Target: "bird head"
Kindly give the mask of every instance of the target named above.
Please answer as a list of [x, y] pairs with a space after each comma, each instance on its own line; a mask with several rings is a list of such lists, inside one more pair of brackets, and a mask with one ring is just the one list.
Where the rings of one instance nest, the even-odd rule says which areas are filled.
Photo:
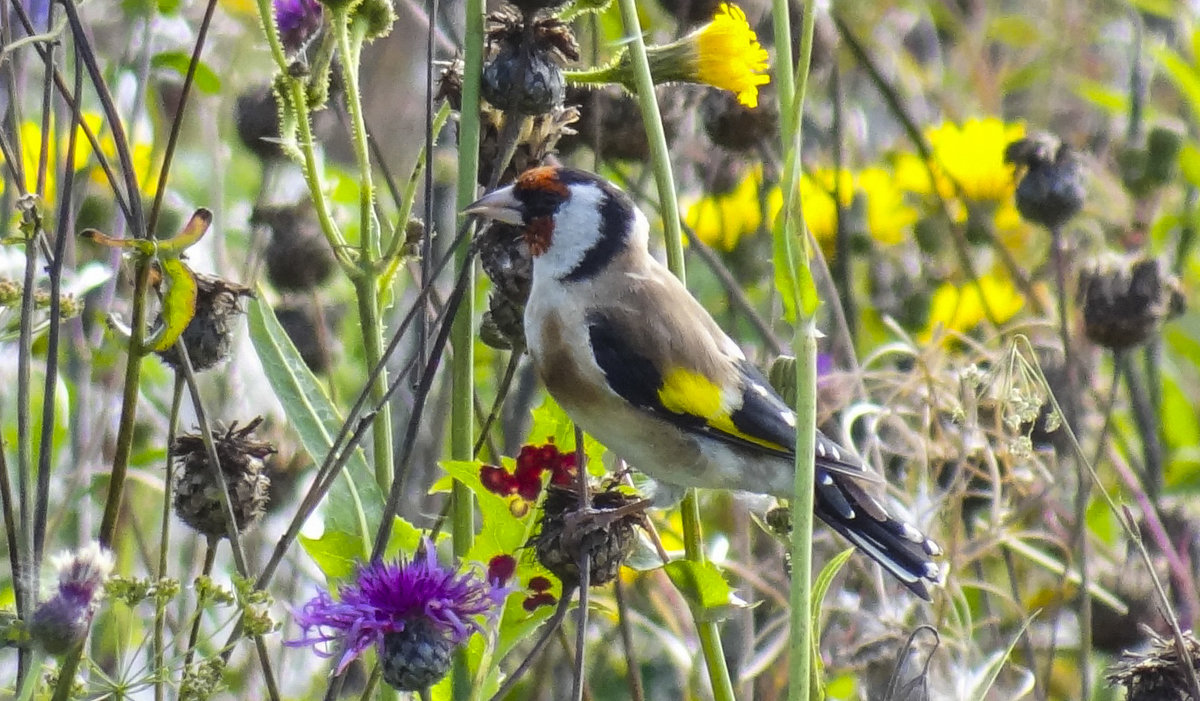
[[575, 281], [589, 278], [630, 247], [646, 248], [648, 229], [646, 218], [623, 191], [597, 175], [584, 171], [557, 166], [541, 166], [523, 172], [513, 184], [490, 192], [466, 208], [464, 213], [477, 215], [512, 225], [525, 240], [534, 259], [534, 276], [548, 275], [563, 281]]

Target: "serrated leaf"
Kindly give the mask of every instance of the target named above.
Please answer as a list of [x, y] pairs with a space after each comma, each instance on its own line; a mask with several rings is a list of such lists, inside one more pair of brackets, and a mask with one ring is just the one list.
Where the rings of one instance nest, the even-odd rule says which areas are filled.
[[[540, 445], [551, 439], [564, 454], [575, 450], [575, 437], [574, 424], [564, 410], [547, 394], [542, 403], [531, 412], [532, 423], [528, 436], [528, 443]], [[603, 459], [607, 449], [589, 434], [584, 435], [584, 451], [587, 458], [587, 472], [594, 477], [604, 475]]]
[[[321, 463], [330, 451], [343, 419], [276, 319], [274, 313], [260, 295], [249, 303], [247, 316], [250, 335], [267, 378], [306, 450], [315, 462]], [[368, 556], [373, 543], [373, 533], [382, 513], [384, 498], [362, 451], [358, 448], [349, 458], [338, 479], [330, 490], [324, 512], [326, 529], [355, 534], [362, 540], [354, 555], [361, 558]]]
[[[483, 487], [480, 480], [480, 468], [484, 463], [477, 461], [443, 461], [441, 465], [449, 477], [462, 482], [475, 496], [484, 526], [477, 536], [465, 559], [485, 563], [497, 554], [516, 555], [525, 544], [530, 523], [534, 516], [535, 510], [531, 504], [523, 518], [514, 516], [508, 499], [492, 492]], [[435, 484], [435, 489], [449, 489], [448, 481]], [[511, 470], [513, 465], [506, 460], [506, 467]]]
[[730, 615], [734, 609], [746, 608], [747, 604], [737, 596], [722, 575], [719, 569], [710, 561], [700, 563], [690, 560], [676, 560], [667, 564], [664, 569], [677, 589], [689, 603], [698, 622], [713, 622], [722, 620]]
[[160, 314], [162, 323], [147, 342], [147, 348], [151, 351], [163, 351], [173, 346], [194, 317], [198, 286], [194, 274], [179, 258], [169, 258], [159, 261], [160, 267], [167, 284], [163, 296]]
[[[157, 69], [168, 69], [176, 72], [182, 77], [186, 76], [192, 58], [188, 53], [181, 51], [167, 51], [154, 55], [151, 60], [151, 67]], [[193, 79], [193, 85], [199, 90], [208, 94], [218, 94], [221, 89], [221, 82], [216, 72], [202, 61], [198, 61]]]

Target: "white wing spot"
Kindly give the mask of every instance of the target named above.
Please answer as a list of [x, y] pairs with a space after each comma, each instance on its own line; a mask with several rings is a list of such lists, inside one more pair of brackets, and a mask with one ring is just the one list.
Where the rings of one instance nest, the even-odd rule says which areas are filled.
[[795, 428], [795, 415], [791, 412], [786, 410], [781, 412], [781, 416], [784, 422], [788, 424], [790, 427]]
[[827, 474], [823, 474], [821, 478], [821, 484], [824, 486], [833, 486], [834, 482], [831, 476]]
[[910, 524], [906, 523], [901, 523], [904, 538], [915, 543], [924, 543], [925, 539], [924, 535], [918, 530]]
[[752, 383], [750, 386], [752, 390], [761, 396], [765, 398], [769, 397], [770, 395], [769, 391], [762, 385], [758, 383]]
[[822, 442], [818, 441], [816, 445], [817, 451], [821, 457], [826, 457], [826, 451], [825, 447]]

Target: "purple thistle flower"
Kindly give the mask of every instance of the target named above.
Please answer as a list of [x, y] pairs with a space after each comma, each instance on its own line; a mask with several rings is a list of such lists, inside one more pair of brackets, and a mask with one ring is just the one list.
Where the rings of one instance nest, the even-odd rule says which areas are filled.
[[98, 604], [103, 595], [103, 585], [114, 565], [112, 554], [94, 542], [76, 552], [64, 552], [51, 560], [57, 571], [57, 592], [37, 606], [30, 619], [29, 631], [32, 638], [40, 644], [48, 653], [57, 655], [66, 653], [83, 642]]
[[[475, 632], [484, 632], [478, 617], [494, 615], [508, 592], [507, 588], [488, 584], [473, 572], [459, 574], [438, 564], [434, 547], [427, 541], [414, 559], [389, 562], [376, 561], [361, 567], [351, 581], [338, 587], [338, 601], [323, 590], [294, 615], [303, 630], [302, 638], [284, 643], [294, 647], [342, 642], [346, 648], [337, 665], [338, 673], [372, 644], [382, 646], [386, 635], [404, 632], [406, 627], [423, 630], [438, 636], [457, 647]], [[327, 658], [333, 654], [315, 647], [316, 653]]]
[[275, 18], [284, 51], [290, 54], [298, 52], [321, 27], [323, 18], [322, 7], [317, 0], [273, 0]]

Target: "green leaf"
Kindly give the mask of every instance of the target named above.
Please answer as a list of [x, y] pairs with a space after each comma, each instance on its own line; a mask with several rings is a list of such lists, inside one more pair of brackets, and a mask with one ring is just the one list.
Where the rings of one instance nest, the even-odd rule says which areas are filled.
[[194, 317], [198, 286], [194, 275], [187, 265], [177, 258], [168, 258], [160, 261], [160, 266], [167, 283], [162, 302], [161, 314], [162, 324], [147, 341], [148, 351], [163, 351], [173, 346]]
[[[186, 75], [192, 58], [188, 53], [181, 51], [169, 51], [156, 54], [151, 60], [151, 67], [157, 69], [161, 68], [176, 71], [181, 77]], [[198, 90], [208, 94], [218, 94], [221, 89], [221, 82], [216, 72], [201, 60], [196, 66], [193, 83]]]
[[1169, 48], [1162, 46], [1156, 46], [1151, 48], [1154, 58], [1162, 64], [1167, 76], [1187, 101], [1193, 116], [1200, 117], [1200, 78], [1194, 66], [1188, 63], [1180, 54]]
[[174, 257], [180, 255], [185, 250], [199, 241], [209, 229], [212, 219], [212, 212], [205, 208], [199, 208], [193, 214], [181, 232], [173, 238], [159, 241], [158, 246], [158, 254], [163, 257]]
[[334, 530], [327, 530], [318, 538], [310, 538], [300, 535], [299, 541], [307, 554], [311, 557], [328, 579], [333, 580], [342, 579], [352, 575], [357, 564], [364, 562], [361, 553], [361, 539], [355, 534]]
[[[249, 304], [248, 321], [250, 335], [268, 380], [306, 450], [315, 462], [321, 463], [330, 451], [343, 419], [278, 322], [273, 312], [260, 295]], [[354, 555], [363, 559], [368, 556], [373, 543], [374, 527], [380, 522], [384, 498], [361, 449], [355, 449], [329, 493], [324, 513], [326, 529], [354, 534], [361, 540]]]
[[[566, 413], [550, 396], [546, 394], [544, 401], [531, 412], [532, 424], [528, 436], [528, 443], [541, 445], [551, 438], [561, 451], [567, 453], [575, 450], [575, 436], [574, 425]], [[589, 435], [585, 433], [584, 450], [587, 459], [588, 473], [593, 476], [600, 476], [604, 474], [603, 460], [606, 450], [604, 446]]]
[[817, 690], [819, 698], [824, 698], [826, 694], [825, 679], [825, 671], [819, 648], [821, 626], [821, 612], [824, 599], [833, 580], [853, 554], [856, 549], [848, 548], [829, 560], [818, 574], [813, 583], [811, 601], [812, 659], [813, 689]]
[[677, 589], [690, 604], [697, 622], [713, 622], [722, 620], [730, 615], [733, 609], [745, 608], [747, 604], [737, 596], [723, 577], [719, 569], [710, 561], [701, 563], [690, 560], [676, 560], [667, 564], [664, 569]]
[[[474, 544], [466, 556], [468, 560], [485, 563], [497, 554], [517, 555], [527, 540], [531, 522], [536, 511], [531, 504], [522, 518], [514, 515], [508, 499], [500, 496], [484, 488], [480, 481], [480, 469], [484, 463], [477, 461], [443, 461], [441, 465], [449, 477], [462, 482], [475, 496], [484, 526], [476, 537]], [[433, 489], [449, 491], [449, 480], [440, 480]], [[514, 466], [507, 458], [504, 466], [511, 471]]]

